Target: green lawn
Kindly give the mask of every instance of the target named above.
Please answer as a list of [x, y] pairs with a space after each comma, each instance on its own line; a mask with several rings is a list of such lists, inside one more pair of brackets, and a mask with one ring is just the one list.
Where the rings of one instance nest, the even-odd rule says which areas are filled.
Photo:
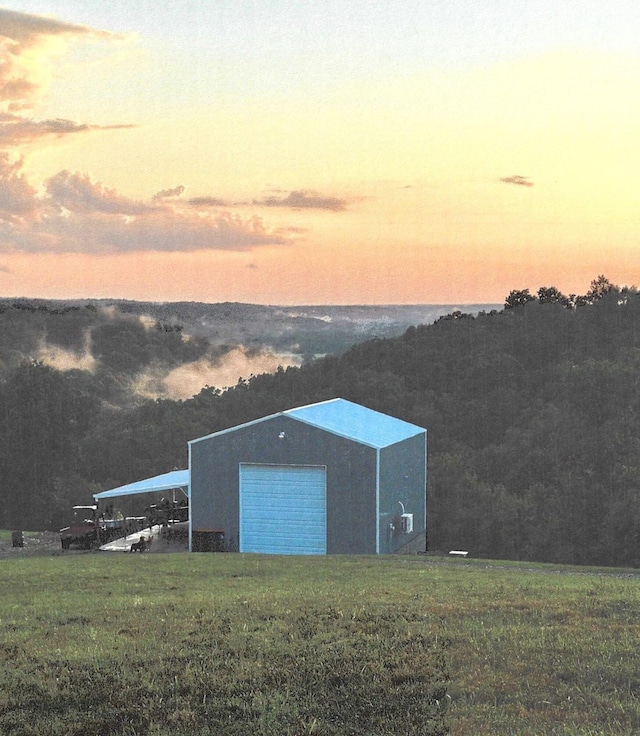
[[[450, 734], [640, 734], [640, 579], [597, 571], [590, 575], [549, 566], [531, 572], [511, 566], [411, 557], [275, 558], [226, 554], [135, 555], [83, 554], [16, 558], [0, 562], [4, 593], [0, 599], [0, 733], [4, 736], [59, 736], [193, 734], [333, 735]], [[447, 693], [453, 698], [449, 710], [443, 714]]]

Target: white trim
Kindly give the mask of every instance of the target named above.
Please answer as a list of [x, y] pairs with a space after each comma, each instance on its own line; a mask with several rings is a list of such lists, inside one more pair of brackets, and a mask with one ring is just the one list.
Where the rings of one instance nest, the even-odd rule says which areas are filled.
[[378, 448], [376, 452], [376, 554], [380, 555], [380, 448]]
[[425, 481], [424, 496], [424, 515], [425, 537], [425, 551], [428, 544], [428, 535], [427, 526], [428, 522], [427, 515], [427, 505], [428, 483], [428, 450], [427, 435], [427, 431], [425, 428], [425, 472], [424, 477]]
[[[193, 507], [192, 509], [193, 502], [191, 494], [191, 471], [189, 474], [189, 484], [188, 488], [189, 504], [188, 527], [188, 542], [189, 552], [192, 552], [192, 539], [193, 517]], [[191, 448], [190, 444], [188, 444], [188, 466], [190, 470], [192, 466]]]
[[233, 432], [237, 431], [237, 430], [252, 426], [284, 415], [284, 411], [276, 413], [228, 428], [214, 432], [204, 436], [188, 441], [189, 446], [198, 442], [206, 440]]

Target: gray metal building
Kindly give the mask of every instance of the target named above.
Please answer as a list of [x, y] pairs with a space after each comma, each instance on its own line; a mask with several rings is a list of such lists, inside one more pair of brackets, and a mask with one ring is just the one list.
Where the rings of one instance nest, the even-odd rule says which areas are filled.
[[93, 495], [98, 502], [116, 497], [180, 489], [189, 499], [189, 546], [193, 551], [229, 548], [244, 552], [279, 554], [378, 554], [425, 550], [426, 541], [426, 429], [342, 399], [332, 400], [292, 409], [193, 440], [189, 444], [189, 469], [167, 473]]
[[415, 548], [424, 549], [426, 524], [426, 430], [343, 399], [336, 399], [282, 412], [189, 442], [190, 488], [190, 536], [193, 549], [206, 547], [207, 536], [223, 532], [227, 543], [239, 551], [278, 554], [369, 554], [397, 552], [413, 543]]

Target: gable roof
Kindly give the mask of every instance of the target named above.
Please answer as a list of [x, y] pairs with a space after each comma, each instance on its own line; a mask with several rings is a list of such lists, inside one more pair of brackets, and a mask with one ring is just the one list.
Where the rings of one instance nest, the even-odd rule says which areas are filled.
[[322, 402], [284, 411], [282, 414], [349, 439], [377, 448], [385, 447], [425, 432], [425, 429], [388, 415], [340, 398]]
[[417, 435], [426, 433], [426, 429], [349, 401], [339, 398], [286, 410], [203, 436], [189, 441], [190, 445], [283, 416], [285, 416], [343, 437], [377, 449], [391, 445]]

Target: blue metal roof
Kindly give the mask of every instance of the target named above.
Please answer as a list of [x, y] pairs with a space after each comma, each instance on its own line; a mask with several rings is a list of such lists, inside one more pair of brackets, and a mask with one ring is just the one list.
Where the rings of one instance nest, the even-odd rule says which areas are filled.
[[425, 432], [425, 429], [382, 413], [343, 399], [339, 398], [284, 411], [282, 414], [341, 436], [377, 448], [385, 447]]
[[171, 490], [175, 488], [182, 488], [188, 493], [190, 478], [190, 469], [173, 471], [160, 475], [132, 483], [113, 489], [94, 494], [94, 499], [98, 500], [120, 496], [162, 491]]

